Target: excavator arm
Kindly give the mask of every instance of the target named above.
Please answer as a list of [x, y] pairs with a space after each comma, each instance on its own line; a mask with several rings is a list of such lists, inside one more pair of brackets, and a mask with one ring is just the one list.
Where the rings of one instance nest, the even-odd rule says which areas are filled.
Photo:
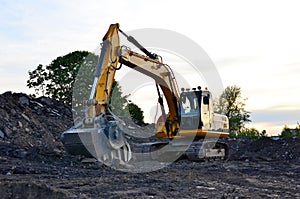
[[179, 119], [178, 112], [180, 104], [179, 103], [179, 98], [177, 82], [173, 73], [169, 66], [163, 63], [156, 59], [152, 59], [148, 57], [129, 50], [128, 48], [122, 48], [121, 53], [120, 59], [121, 63], [137, 71], [150, 77], [155, 80], [156, 85], [158, 85], [163, 93], [167, 103], [169, 109], [169, 113], [166, 115], [164, 111], [162, 98], [159, 94], [159, 102], [161, 106], [164, 120], [165, 122], [165, 129], [167, 137], [171, 137], [175, 136], [176, 132], [178, 131], [179, 125]]
[[[124, 65], [154, 79], [156, 84], [159, 86], [165, 97], [170, 112], [167, 114], [163, 111], [163, 116], [166, 122], [165, 127], [166, 134], [170, 136], [174, 136], [175, 132], [178, 131], [179, 125], [178, 119], [179, 99], [179, 95], [177, 83], [174, 75], [170, 67], [159, 60], [159, 56], [148, 51], [132, 37], [127, 35], [120, 29], [118, 24], [112, 24], [103, 38], [102, 48], [96, 68], [94, 76], [94, 82], [90, 96], [90, 100], [94, 102], [96, 115], [105, 114], [108, 107], [109, 99], [112, 89], [112, 85], [114, 80], [115, 74], [119, 64]], [[147, 55], [143, 55], [130, 50], [127, 46], [120, 46], [119, 31], [131, 42], [143, 52]], [[163, 110], [162, 96], [159, 101]], [[89, 116], [93, 116], [92, 112], [89, 112]]]
[[109, 101], [109, 97], [111, 93], [112, 89], [113, 82], [115, 74], [119, 61], [119, 54], [118, 56], [120, 41], [118, 33], [119, 24], [112, 24], [107, 32], [103, 38], [102, 48], [97, 65], [95, 69], [94, 76], [94, 81], [90, 95], [90, 100], [95, 100], [96, 104], [96, 110], [98, 114], [105, 113], [105, 109], [107, 108]]

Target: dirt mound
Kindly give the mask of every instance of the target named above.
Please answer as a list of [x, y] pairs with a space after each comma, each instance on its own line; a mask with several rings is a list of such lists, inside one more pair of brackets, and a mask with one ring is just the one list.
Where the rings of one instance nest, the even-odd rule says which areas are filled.
[[254, 160], [277, 161], [293, 161], [300, 162], [300, 140], [298, 139], [286, 138], [282, 138], [278, 140], [274, 140], [268, 137], [263, 137], [259, 139], [253, 139], [242, 137], [243, 138], [231, 139], [227, 141], [230, 148], [230, 155], [229, 160]]
[[22, 158], [29, 155], [30, 151], [34, 151], [41, 154], [58, 155], [64, 152], [64, 148], [60, 140], [60, 134], [73, 125], [71, 108], [56, 100], [53, 100], [45, 97], [33, 98], [25, 94], [6, 92], [0, 96], [0, 153], [3, 155], [11, 155]]

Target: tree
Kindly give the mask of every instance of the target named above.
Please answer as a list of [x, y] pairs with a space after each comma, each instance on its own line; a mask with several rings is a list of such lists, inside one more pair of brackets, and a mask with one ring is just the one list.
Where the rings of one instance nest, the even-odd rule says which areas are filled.
[[128, 95], [123, 96], [122, 90], [118, 82], [116, 81], [113, 82], [113, 83], [111, 95], [109, 101], [109, 106], [113, 113], [118, 116], [131, 117], [135, 123], [140, 124], [144, 124], [144, 118], [142, 109], [132, 102], [128, 103], [130, 102], [127, 101]]
[[[39, 95], [41, 93], [46, 96], [52, 98], [56, 99], [65, 103], [71, 105], [72, 101], [72, 91], [76, 78], [81, 67], [85, 69], [89, 74], [93, 74], [93, 71], [99, 57], [95, 55], [86, 51], [75, 51], [64, 56], [60, 56], [53, 60], [50, 64], [46, 66], [40, 64], [33, 72], [29, 71], [29, 79], [27, 82], [27, 87], [35, 89], [35, 94]], [[82, 78], [82, 84], [81, 93], [87, 90], [86, 88], [92, 84], [92, 75], [88, 78]], [[86, 95], [86, 91], [84, 94]]]
[[27, 85], [29, 88], [34, 87], [35, 91], [36, 94], [40, 92], [42, 92], [42, 95], [45, 95], [44, 91], [45, 89], [45, 76], [47, 75], [45, 71], [46, 71], [43, 66], [44, 65], [39, 64], [35, 70], [31, 72], [29, 71], [30, 80], [27, 81]]
[[246, 136], [251, 138], [255, 138], [259, 137], [260, 134], [258, 130], [254, 128], [242, 128], [240, 132], [239, 131], [238, 136]]
[[289, 128], [286, 124], [284, 127], [280, 135], [280, 137], [290, 137], [288, 138], [296, 137], [300, 138], [300, 126], [298, 122], [296, 128]]
[[266, 130], [263, 130], [260, 135], [260, 137], [267, 137], [267, 133]]
[[241, 89], [241, 88], [235, 85], [233, 86], [229, 86], [225, 88], [225, 89], [218, 100], [217, 100], [215, 104], [216, 112], [218, 113], [225, 114], [229, 119], [229, 131], [231, 136], [234, 136], [241, 132], [242, 128], [244, 127], [245, 123], [250, 122], [250, 112], [246, 111], [245, 108], [245, 104], [246, 98], [242, 98]]
[[135, 104], [131, 102], [131, 103], [128, 104], [128, 107], [130, 115], [133, 120], [135, 120], [136, 123], [142, 123], [142, 124], [144, 123], [144, 119], [143, 112], [140, 107], [139, 107]]
[[243, 127], [239, 133], [238, 132], [237, 136], [244, 136], [252, 138], [266, 137], [266, 131], [264, 130], [260, 133], [257, 129], [253, 128], [247, 128]]
[[290, 128], [286, 125], [285, 125], [281, 133], [280, 137], [292, 137], [293, 136]]
[[[58, 57], [46, 66], [39, 64], [35, 70], [29, 72], [29, 78], [26, 85], [30, 88], [34, 88], [36, 95], [42, 94], [43, 95], [63, 102], [69, 105], [73, 104], [73, 108], [75, 112], [82, 111], [83, 106], [82, 102], [87, 99], [89, 99], [89, 96], [93, 82], [94, 75], [94, 70], [98, 60], [98, 56], [92, 53], [85, 51], [75, 51], [63, 56]], [[110, 98], [109, 107], [115, 115], [130, 117], [139, 122], [143, 122], [143, 111], [138, 106], [133, 103], [128, 104], [127, 99], [128, 96], [123, 96], [122, 90], [117, 81], [114, 81]]]
[[127, 106], [128, 102], [127, 101], [127, 97], [129, 96], [123, 96], [122, 90], [118, 82], [116, 81], [114, 81], [112, 87], [111, 96], [110, 94], [109, 101], [109, 107], [114, 114], [120, 116], [129, 117], [130, 115]]

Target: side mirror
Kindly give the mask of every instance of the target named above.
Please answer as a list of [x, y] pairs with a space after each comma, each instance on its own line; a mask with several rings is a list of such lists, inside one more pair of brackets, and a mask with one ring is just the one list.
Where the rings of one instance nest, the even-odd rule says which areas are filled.
[[209, 96], [204, 96], [203, 99], [203, 104], [205, 105], [209, 105]]

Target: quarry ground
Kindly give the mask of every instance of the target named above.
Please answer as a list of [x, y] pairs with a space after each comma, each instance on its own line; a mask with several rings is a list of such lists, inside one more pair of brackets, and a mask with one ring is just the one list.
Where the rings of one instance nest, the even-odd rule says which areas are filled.
[[16, 158], [2, 156], [0, 170], [0, 194], [2, 198], [300, 198], [300, 186], [299, 182], [300, 176], [300, 168], [299, 163], [270, 161], [241, 161], [211, 162], [193, 163], [183, 160], [174, 163], [169, 166], [155, 172], [136, 174], [113, 170], [109, 167], [96, 163], [82, 163], [74, 158], [67, 157], [62, 159], [51, 157], [41, 161], [37, 160], [27, 160]]

